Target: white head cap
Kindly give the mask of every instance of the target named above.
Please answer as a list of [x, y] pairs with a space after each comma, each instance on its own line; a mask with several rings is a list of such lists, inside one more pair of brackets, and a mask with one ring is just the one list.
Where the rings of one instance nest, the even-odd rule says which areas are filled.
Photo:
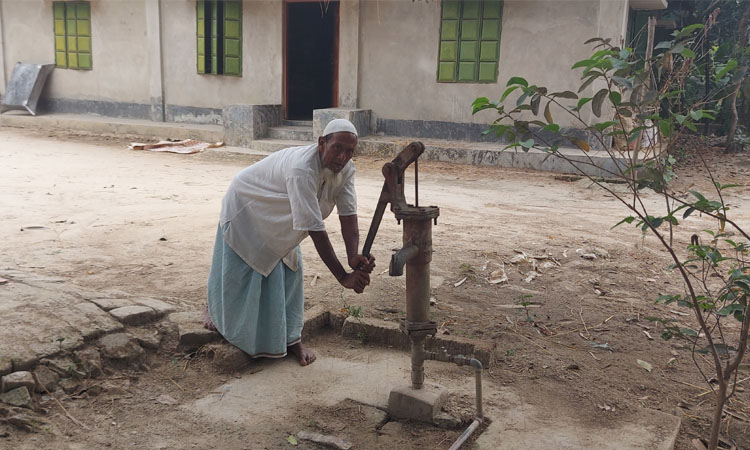
[[349, 120], [345, 119], [334, 119], [328, 123], [324, 130], [323, 136], [327, 136], [333, 133], [342, 132], [348, 132], [358, 136], [358, 133], [355, 127]]

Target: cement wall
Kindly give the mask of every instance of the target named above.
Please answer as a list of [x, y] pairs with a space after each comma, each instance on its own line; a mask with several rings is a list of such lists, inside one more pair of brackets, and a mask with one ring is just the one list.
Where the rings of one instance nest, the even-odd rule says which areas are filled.
[[[99, 1], [90, 2], [91, 10], [92, 54], [93, 70], [54, 69], [48, 80], [45, 96], [50, 97], [83, 100], [99, 100], [112, 102], [149, 103], [148, 87], [147, 48], [144, 1]], [[14, 64], [19, 61], [33, 63], [54, 63], [53, 9], [51, 0], [35, 0], [13, 1], [3, 0], [2, 5], [2, 23], [4, 42], [5, 78], [9, 80]]]
[[243, 2], [242, 46], [243, 58], [242, 77], [220, 75], [198, 74], [196, 67], [197, 50], [196, 41], [195, 2], [182, 0], [162, 0], [162, 21], [164, 92], [165, 103], [174, 105], [221, 109], [226, 104], [281, 104], [282, 97], [282, 2], [273, 0], [247, 0]]
[[339, 56], [338, 79], [338, 107], [356, 108], [358, 101], [358, 79], [360, 30], [359, 26], [360, 20], [360, 0], [342, 0], [340, 4], [339, 17]]
[[145, 15], [147, 44], [148, 66], [148, 85], [150, 101], [150, 118], [154, 121], [165, 121], [164, 89], [163, 85], [162, 58], [161, 5], [160, 0], [145, 0]]
[[[243, 5], [243, 77], [198, 74], [196, 67], [196, 35], [195, 2], [182, 0], [92, 0], [91, 5], [93, 71], [56, 68], [50, 77], [44, 95], [50, 107], [73, 112], [96, 112], [100, 114], [180, 121], [221, 123], [221, 108], [228, 104], [281, 104], [282, 97], [282, 2], [274, 0], [244, 0]], [[5, 61], [1, 80], [9, 78], [15, 61], [54, 63], [54, 46], [52, 0], [1, 0], [0, 32], [3, 45], [0, 49], [0, 63]], [[344, 92], [351, 92], [356, 83], [349, 80]], [[347, 58], [357, 61], [355, 52]], [[358, 10], [354, 9], [353, 14], [358, 17]]]
[[[342, 0], [340, 6], [338, 95], [340, 107], [372, 109], [374, 123], [384, 118], [387, 127], [409, 129], [408, 121], [423, 121], [423, 127], [442, 127], [444, 123], [485, 125], [497, 118], [490, 111], [472, 117], [471, 102], [479, 95], [499, 99], [510, 76], [523, 76], [531, 82], [554, 90], [577, 89], [580, 74], [569, 69], [574, 62], [589, 56], [591, 49], [582, 45], [589, 37], [604, 36], [618, 42], [625, 36], [628, 0], [505, 0], [498, 81], [490, 84], [438, 83], [436, 79], [441, 7], [441, 1], [382, 0], [378, 1]], [[57, 106], [74, 103], [74, 112], [97, 112], [104, 115], [127, 115], [158, 120], [221, 123], [221, 108], [229, 104], [270, 105], [282, 103], [283, 2], [279, 0], [243, 0], [243, 77], [197, 74], [196, 66], [195, 2], [191, 0], [92, 0], [93, 71], [54, 69], [45, 94]], [[52, 0], [0, 0], [0, 64], [5, 63], [1, 74], [7, 81], [15, 61], [46, 62], [54, 61]], [[555, 119], [565, 126], [581, 126], [555, 110]]]
[[[624, 35], [626, 0], [506, 0], [503, 11], [498, 82], [493, 84], [438, 83], [436, 79], [441, 7], [441, 2], [382, 1], [361, 3], [360, 29], [359, 107], [371, 109], [377, 117], [389, 119], [485, 123], [491, 122], [497, 117], [488, 112], [472, 117], [471, 104], [476, 97], [484, 96], [499, 100], [509, 77], [522, 75], [531, 83], [547, 86], [554, 90], [577, 90], [580, 75], [570, 70], [573, 63], [588, 56], [591, 50], [582, 43], [605, 32], [614, 36]], [[562, 125], [575, 126], [574, 121], [566, 119], [560, 114], [558, 120]]]
[[2, 5], [2, 1], [0, 1], [0, 99], [4, 95], [7, 81], [6, 80], [6, 73], [5, 52], [4, 29], [2, 17], [3, 17]]

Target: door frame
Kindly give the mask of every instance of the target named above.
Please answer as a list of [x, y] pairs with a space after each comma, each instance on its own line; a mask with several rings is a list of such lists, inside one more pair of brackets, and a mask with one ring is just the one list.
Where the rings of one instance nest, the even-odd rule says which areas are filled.
[[[289, 24], [289, 3], [319, 3], [319, 0], [283, 0], [282, 25], [282, 119], [288, 119], [288, 110], [287, 87], [288, 83], [287, 72], [287, 35]], [[333, 71], [331, 107], [338, 107], [339, 55], [339, 41], [340, 25], [341, 3], [339, 0], [331, 0], [338, 3], [334, 25], [333, 54], [334, 67]]]

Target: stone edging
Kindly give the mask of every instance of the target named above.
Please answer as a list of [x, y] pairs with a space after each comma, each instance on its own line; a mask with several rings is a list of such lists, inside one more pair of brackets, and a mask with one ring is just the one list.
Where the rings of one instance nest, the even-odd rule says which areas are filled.
[[[319, 333], [327, 327], [340, 332], [345, 338], [364, 339], [369, 343], [395, 348], [406, 351], [410, 350], [410, 342], [407, 336], [400, 331], [398, 323], [370, 318], [357, 318], [338, 312], [325, 310], [321, 307], [313, 307], [306, 311], [303, 332], [303, 339]], [[497, 344], [493, 341], [483, 341], [451, 336], [436, 336], [427, 338], [425, 346], [428, 351], [437, 351], [443, 348], [449, 353], [455, 355], [460, 354], [473, 357], [479, 360], [486, 369], [495, 364], [494, 351]]]

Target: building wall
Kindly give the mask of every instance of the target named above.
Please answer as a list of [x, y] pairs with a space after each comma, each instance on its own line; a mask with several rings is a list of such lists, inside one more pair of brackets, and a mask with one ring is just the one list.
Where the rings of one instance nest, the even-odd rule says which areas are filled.
[[[362, 2], [360, 31], [359, 106], [372, 109], [375, 116], [388, 119], [488, 123], [498, 116], [488, 112], [472, 116], [471, 103], [476, 97], [485, 96], [494, 100], [499, 99], [509, 78], [520, 75], [534, 84], [546, 86], [554, 90], [577, 90], [580, 75], [570, 70], [574, 62], [590, 55], [590, 48], [582, 45], [587, 39], [608, 31], [615, 35], [624, 35], [623, 16], [625, 0], [601, 0], [602, 8], [598, 0], [505, 0], [503, 12], [498, 79], [496, 84], [437, 83], [436, 79], [441, 9], [440, 1], [423, 2], [397, 1]], [[563, 125], [576, 125], [573, 121], [560, 118]]]
[[162, 0], [161, 10], [164, 89], [164, 99], [168, 106], [172, 105], [220, 109], [227, 104], [281, 104], [282, 97], [282, 2], [274, 0], [247, 0], [243, 1], [242, 48], [242, 77], [204, 74], [198, 74], [196, 67], [196, 32], [195, 1], [177, 0]]
[[[143, 1], [112, 1], [96, 0], [91, 2], [91, 21], [93, 70], [79, 70], [55, 68], [48, 80], [45, 96], [57, 98], [148, 104], [147, 54], [144, 50], [147, 44]], [[5, 70], [6, 79], [10, 78], [13, 66], [18, 61], [32, 63], [54, 63], [53, 9], [51, 0], [6, 1], [2, 3]]]
[[359, 53], [359, 42], [360, 0], [342, 0], [340, 4], [339, 19], [339, 56], [338, 79], [338, 106], [342, 107], [353, 108], [357, 107]]
[[4, 39], [4, 26], [2, 18], [3, 16], [3, 8], [2, 1], [0, 0], [0, 97], [4, 95], [7, 81], [6, 72], [5, 42]]
[[[106, 115], [159, 119], [166, 116], [167, 120], [221, 123], [221, 107], [230, 104], [280, 104], [282, 100], [282, 2], [275, 0], [244, 0], [243, 5], [243, 77], [198, 74], [196, 67], [196, 21], [194, 0], [91, 0], [91, 13], [93, 71], [56, 68], [48, 80], [44, 97], [55, 109], [76, 112], [94, 112]], [[8, 81], [15, 61], [46, 63], [54, 63], [54, 46], [52, 0], [0, 0], [2, 16], [1, 32], [4, 39], [0, 61], [4, 63], [3, 77]]]
[[[441, 1], [381, 0], [377, 1], [341, 0], [339, 37], [339, 106], [372, 109], [374, 117], [395, 121], [423, 121], [486, 124], [497, 118], [490, 111], [471, 116], [471, 101], [480, 96], [499, 99], [510, 76], [523, 76], [532, 83], [558, 90], [577, 90], [580, 76], [569, 69], [574, 62], [589, 56], [591, 49], [582, 43], [593, 36], [611, 37], [617, 43], [625, 34], [628, 0], [505, 0], [497, 82], [490, 84], [438, 83], [436, 79], [441, 9]], [[50, 77], [45, 97], [81, 103], [78, 111], [178, 121], [221, 122], [221, 107], [232, 104], [281, 104], [283, 84], [283, 2], [279, 0], [243, 0], [243, 77], [197, 74], [195, 0], [92, 0], [93, 71], [56, 69]], [[0, 0], [3, 76], [8, 80], [15, 61], [54, 62], [52, 0]], [[554, 111], [556, 120], [567, 126], [579, 125]]]

